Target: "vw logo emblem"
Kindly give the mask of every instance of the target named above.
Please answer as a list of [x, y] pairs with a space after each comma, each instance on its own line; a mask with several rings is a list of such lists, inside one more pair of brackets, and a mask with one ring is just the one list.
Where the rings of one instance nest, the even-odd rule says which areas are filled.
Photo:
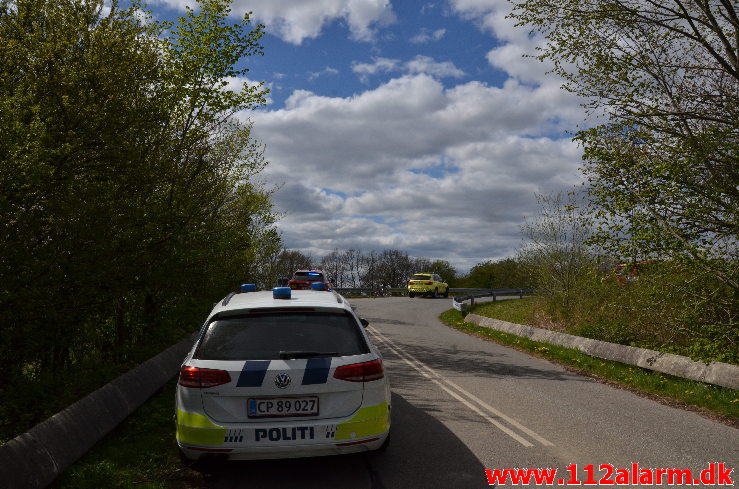
[[283, 389], [287, 387], [290, 383], [291, 379], [289, 375], [285, 373], [281, 373], [276, 376], [276, 377], [274, 382], [277, 387]]

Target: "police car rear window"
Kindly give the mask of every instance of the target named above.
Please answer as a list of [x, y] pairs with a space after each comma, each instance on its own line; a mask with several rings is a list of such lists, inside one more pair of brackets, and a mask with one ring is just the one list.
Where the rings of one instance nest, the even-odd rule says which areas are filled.
[[317, 356], [344, 356], [364, 354], [370, 351], [353, 316], [347, 313], [311, 312], [281, 312], [275, 313], [262, 312], [233, 317], [219, 318], [209, 324], [201, 341], [194, 354], [195, 358], [205, 360], [271, 360], [285, 358], [285, 352], [311, 352]]
[[415, 280], [430, 280], [431, 278], [431, 276], [427, 274], [415, 274], [412, 279]]

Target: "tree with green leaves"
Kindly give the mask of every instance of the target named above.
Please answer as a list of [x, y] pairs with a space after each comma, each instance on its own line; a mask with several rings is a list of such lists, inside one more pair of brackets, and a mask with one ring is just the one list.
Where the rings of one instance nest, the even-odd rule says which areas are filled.
[[431, 272], [436, 273], [442, 277], [452, 288], [456, 286], [457, 273], [455, 268], [449, 261], [445, 260], [435, 260], [428, 266], [427, 270]]
[[0, 332], [0, 353], [10, 366], [0, 384], [19, 376], [59, 375], [70, 365], [98, 361], [105, 356], [122, 361], [156, 337], [167, 343], [193, 326], [191, 312], [238, 285], [269, 248], [280, 244], [268, 191], [253, 178], [265, 167], [264, 148], [251, 137], [251, 124], [238, 121], [234, 113], [262, 105], [266, 91], [259, 83], [232, 90], [229, 83], [246, 73], [242, 58], [262, 54], [263, 26], [251, 26], [249, 16], [230, 24], [228, 1], [203, 0], [175, 23], [154, 22], [137, 2], [125, 10], [114, 0], [107, 9], [103, 0], [0, 0], [0, 284], [0, 312], [4, 319]]
[[588, 110], [608, 122], [579, 131], [576, 138], [584, 147], [584, 168], [598, 228], [591, 241], [617, 257], [631, 261], [658, 259], [673, 265], [688, 277], [708, 276], [722, 284], [707, 296], [687, 299], [697, 303], [719, 302], [725, 310], [724, 325], [735, 329], [739, 292], [739, 9], [735, 1], [719, 0], [514, 0], [513, 18], [545, 35], [546, 40], [537, 57], [552, 62], [554, 72], [565, 79], [564, 88], [583, 97]]
[[296, 270], [305, 269], [311, 269], [314, 267], [312, 257], [299, 251], [286, 249], [280, 247], [271, 250], [267, 257], [265, 265], [254, 270], [259, 273], [257, 277], [248, 279], [248, 281], [256, 283], [258, 287], [269, 288], [275, 286], [280, 279], [290, 280]]
[[522, 266], [537, 292], [546, 297], [553, 303], [558, 303], [564, 311], [568, 310], [572, 303], [578, 281], [584, 272], [593, 267], [595, 256], [587, 241], [590, 236], [592, 223], [591, 217], [581, 204], [582, 196], [575, 193], [559, 193], [537, 196], [540, 207], [536, 216], [523, 224], [522, 230], [529, 241], [519, 251], [517, 260]]
[[481, 262], [472, 267], [464, 282], [464, 287], [481, 288], [530, 288], [530, 279], [524, 270], [524, 266], [515, 259], [511, 258], [507, 258], [502, 260]]

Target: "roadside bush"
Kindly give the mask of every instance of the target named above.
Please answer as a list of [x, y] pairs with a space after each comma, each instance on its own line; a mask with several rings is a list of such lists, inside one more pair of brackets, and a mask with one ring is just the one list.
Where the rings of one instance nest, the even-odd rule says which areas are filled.
[[251, 125], [230, 116], [262, 105], [267, 92], [259, 83], [230, 91], [225, 80], [245, 74], [244, 58], [262, 54], [263, 25], [252, 26], [248, 14], [232, 25], [226, 0], [201, 0], [174, 23], [155, 20], [135, 1], [128, 8], [106, 7], [104, 0], [0, 0], [0, 158], [0, 355], [5, 365], [0, 381], [0, 441], [16, 435], [129, 368], [177, 342], [193, 331], [212, 305], [259, 265], [263, 251], [280, 245], [269, 191], [256, 177], [265, 167], [264, 147], [251, 136]]
[[630, 345], [638, 342], [638, 329], [635, 308], [630, 299], [635, 294], [634, 287], [626, 288], [619, 285], [609, 273], [605, 274], [594, 269], [587, 269], [577, 281], [575, 297], [571, 314], [571, 319], [568, 325], [568, 331], [577, 335], [609, 342]]
[[739, 329], [736, 306], [727, 308], [728, 300], [733, 291], [709, 274], [702, 274], [688, 265], [664, 262], [655, 262], [639, 267], [636, 280], [622, 286], [611, 272], [600, 272], [590, 268], [578, 277], [569, 308], [556, 295], [544, 297], [544, 310], [553, 320], [562, 324], [569, 333], [600, 340], [689, 356], [697, 360], [739, 363]]

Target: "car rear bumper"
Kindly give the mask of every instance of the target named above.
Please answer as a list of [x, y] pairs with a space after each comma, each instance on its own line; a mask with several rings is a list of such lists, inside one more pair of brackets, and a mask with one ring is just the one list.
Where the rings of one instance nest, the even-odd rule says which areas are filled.
[[202, 414], [178, 412], [176, 424], [178, 445], [185, 457], [194, 460], [204, 456], [213, 456], [236, 460], [276, 458], [289, 458], [343, 454], [374, 450], [380, 447], [387, 437], [390, 429], [390, 408], [387, 401], [373, 406], [361, 408], [350, 417], [338, 419], [280, 421], [252, 423], [230, 423], [220, 426]]
[[420, 294], [433, 292], [433, 287], [427, 286], [409, 286], [408, 289], [409, 292], [418, 293], [422, 293]]
[[385, 441], [389, 434], [389, 430], [377, 435], [348, 442], [338, 443], [329, 443], [323, 442], [310, 445], [281, 445], [257, 447], [253, 446], [236, 447], [228, 449], [218, 449], [207, 447], [200, 447], [183, 444], [178, 441], [178, 445], [183, 455], [190, 460], [196, 460], [200, 458], [216, 458], [230, 460], [248, 460], [294, 458], [328, 456], [371, 451], [379, 449]]

